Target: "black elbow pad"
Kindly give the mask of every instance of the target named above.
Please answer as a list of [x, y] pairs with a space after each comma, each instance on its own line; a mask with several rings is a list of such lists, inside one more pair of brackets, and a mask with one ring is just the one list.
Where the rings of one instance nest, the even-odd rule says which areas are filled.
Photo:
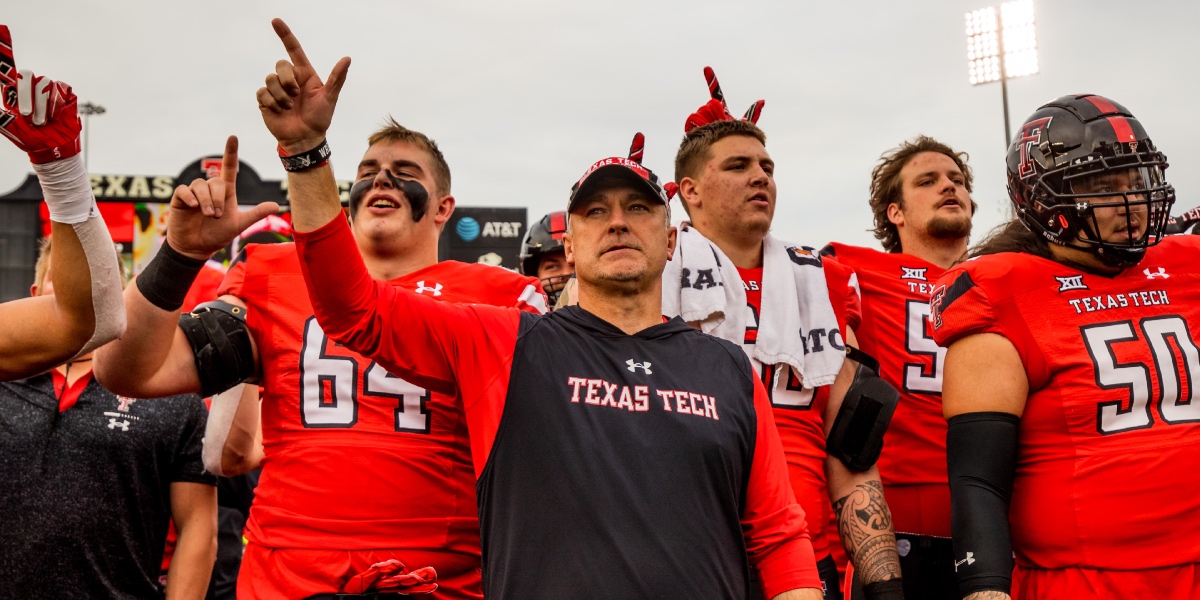
[[948, 420], [947, 454], [952, 513], [951, 519], [956, 576], [960, 593], [964, 596], [974, 592], [994, 590], [1011, 593], [1011, 576], [1014, 566], [1008, 515], [1016, 465], [1019, 417], [1008, 413], [992, 412], [958, 414]]
[[847, 346], [847, 356], [859, 363], [853, 382], [847, 390], [826, 442], [827, 455], [836, 457], [852, 472], [865, 472], [874, 465], [882, 451], [884, 436], [899, 401], [899, 393], [889, 384], [878, 376], [878, 362], [858, 349]]
[[199, 304], [191, 313], [181, 315], [179, 325], [191, 345], [201, 385], [202, 395], [206, 397], [225, 391], [252, 378], [256, 372], [251, 343], [251, 336], [245, 321], [245, 309], [219, 300]]

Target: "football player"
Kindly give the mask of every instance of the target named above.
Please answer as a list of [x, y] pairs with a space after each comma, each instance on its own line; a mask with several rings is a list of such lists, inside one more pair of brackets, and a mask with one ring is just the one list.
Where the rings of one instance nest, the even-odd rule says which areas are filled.
[[56, 294], [21, 299], [0, 304], [0, 381], [31, 377], [91, 351], [122, 334], [125, 326], [125, 313], [121, 298], [122, 283], [110, 233], [97, 207], [80, 152], [81, 121], [77, 113], [77, 98], [70, 86], [17, 68], [8, 26], [0, 25], [0, 132], [28, 155], [40, 182], [49, 211], [53, 240], [49, 258], [55, 274]]
[[1131, 111], [1108, 98], [1087, 94], [1065, 96], [1041, 106], [1020, 128], [1007, 155], [1008, 189], [1017, 216], [974, 250], [976, 257], [945, 272], [931, 296], [934, 339], [947, 349], [943, 382], [955, 562], [961, 594], [970, 599], [1019, 597], [1023, 600], [1114, 598], [1186, 599], [1200, 597], [1200, 494], [1193, 475], [1200, 467], [1200, 331], [1200, 237], [1164, 235], [1175, 193], [1165, 178], [1166, 158]]
[[574, 268], [566, 260], [561, 239], [566, 229], [566, 214], [563, 210], [549, 213], [529, 227], [523, 239], [518, 265], [520, 274], [538, 277], [551, 307], [558, 302], [559, 296], [574, 273]]
[[[853, 346], [861, 315], [851, 270], [835, 262], [824, 264], [810, 249], [780, 241], [769, 234], [776, 202], [775, 165], [765, 147], [766, 136], [755, 122], [764, 104], [760, 99], [741, 121], [730, 116], [712, 68], [704, 69], [712, 99], [686, 120], [684, 138], [676, 155], [675, 180], [689, 220], [681, 226], [680, 239], [663, 283], [665, 314], [682, 315], [694, 326], [738, 344], [750, 359], [768, 391], [775, 422], [780, 431], [794, 494], [808, 515], [813, 544], [827, 598], [841, 598], [840, 581], [824, 526], [833, 512], [840, 537], [858, 571], [869, 599], [902, 598], [899, 566], [888, 507], [871, 452], [847, 451], [846, 436], [832, 433], [836, 421], [852, 422], [855, 410], [842, 397], [859, 393], [849, 382], [856, 379], [857, 362], [842, 359], [847, 346]], [[854, 432], [853, 438], [882, 443], [882, 430]], [[821, 354], [831, 354], [829, 378], [821, 384]], [[810, 284], [818, 291], [811, 296], [796, 291]], [[864, 401], [859, 417], [873, 422]], [[801, 315], [800, 327], [793, 327], [793, 315]]]
[[[430, 566], [437, 572], [437, 598], [480, 598], [480, 529], [475, 508], [475, 484], [461, 404], [454, 397], [397, 377], [373, 361], [330, 340], [314, 318], [293, 244], [249, 244], [235, 260], [222, 286], [220, 299], [179, 318], [177, 312], [193, 276], [205, 259], [275, 207], [242, 213], [235, 204], [236, 138], [231, 138], [220, 177], [179, 187], [172, 200], [166, 243], [125, 297], [133, 326], [125, 337], [98, 357], [101, 380], [126, 394], [161, 395], [161, 390], [220, 392], [246, 380], [262, 382], [262, 473], [245, 535], [248, 541], [238, 582], [238, 598], [306, 598], [317, 594], [362, 593], [362, 574], [378, 575], [377, 565], [394, 559], [411, 569]], [[437, 261], [438, 235], [454, 209], [449, 166], [434, 140], [391, 121], [369, 137], [367, 150], [357, 165], [349, 208], [354, 238], [372, 276], [398, 288], [444, 302], [495, 304], [544, 313], [545, 305], [537, 280], [487, 265]], [[326, 86], [308, 63], [280, 61], [257, 96], [265, 120], [298, 102], [334, 102], [350, 61], [343, 58]], [[327, 164], [327, 145], [316, 148], [281, 147], [284, 168], [292, 172]], [[212, 418], [227, 424], [217, 430], [246, 429], [233, 421], [240, 393], [231, 393], [231, 407], [215, 401]], [[275, 29], [284, 41], [295, 39], [280, 20]], [[411, 577], [417, 592], [431, 584], [425, 577]], [[205, 440], [219, 449], [226, 441], [219, 436]]]
[[942, 415], [941, 382], [945, 351], [932, 340], [927, 320], [929, 295], [944, 270], [965, 258], [975, 205], [971, 198], [972, 174], [965, 155], [930, 137], [920, 136], [884, 154], [872, 173], [870, 204], [874, 215], [875, 235], [885, 251], [832, 242], [821, 253], [851, 267], [857, 273], [862, 305], [862, 323], [857, 330], [861, 349], [880, 361], [882, 377], [900, 392], [901, 398], [886, 436], [879, 469], [895, 527], [905, 593], [910, 598], [958, 600], [950, 536], [950, 498], [945, 459], [946, 422]]

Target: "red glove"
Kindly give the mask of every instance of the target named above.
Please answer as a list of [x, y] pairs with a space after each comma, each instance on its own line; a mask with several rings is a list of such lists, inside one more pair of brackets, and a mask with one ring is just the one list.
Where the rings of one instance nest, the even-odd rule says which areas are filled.
[[640, 132], [637, 132], [632, 141], [630, 151], [628, 157], [631, 160], [641, 165], [644, 157], [644, 134]]
[[0, 132], [12, 140], [17, 147], [28, 154], [32, 163], [40, 164], [74, 156], [80, 152], [80, 134], [82, 127], [77, 111], [77, 99], [69, 85], [34, 75], [30, 70], [16, 71], [10, 31], [6, 25], [0, 25], [0, 87], [4, 101], [0, 109]]
[[[735, 120], [734, 116], [730, 113], [718, 81], [712, 68], [705, 66], [704, 72], [711, 98], [708, 102], [688, 117], [685, 123], [685, 134], [697, 127], [718, 121]], [[765, 103], [765, 100], [757, 100], [745, 114], [742, 120], [756, 124]]]
[[714, 122], [729, 120], [734, 120], [734, 116], [730, 115], [726, 106], [722, 101], [714, 98], [710, 100], [696, 111], [690, 115], [685, 123], [685, 133], [695, 128]]
[[438, 588], [436, 581], [437, 575], [433, 567], [425, 567], [409, 572], [399, 560], [391, 559], [371, 566], [368, 570], [354, 576], [341, 589], [342, 594], [363, 594], [371, 592], [388, 592], [404, 594], [430, 594]]
[[751, 106], [744, 115], [742, 120], [756, 124], [761, 114], [763, 108], [765, 104], [765, 100], [760, 99], [753, 104]]
[[1180, 234], [1185, 232], [1196, 223], [1200, 221], [1200, 207], [1196, 207], [1176, 217], [1169, 218], [1165, 232], [1167, 234]]
[[674, 181], [670, 181], [664, 184], [663, 188], [667, 195], [668, 199], [671, 199], [678, 193], [679, 187]]

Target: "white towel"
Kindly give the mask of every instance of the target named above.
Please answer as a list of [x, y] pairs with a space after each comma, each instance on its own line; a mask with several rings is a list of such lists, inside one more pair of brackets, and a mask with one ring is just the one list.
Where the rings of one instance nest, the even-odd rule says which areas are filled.
[[[827, 344], [809, 344], [809, 332], [818, 331], [829, 332], [839, 327], [831, 304], [821, 262], [811, 251], [778, 240], [769, 234], [764, 241], [760, 325], [752, 357], [764, 365], [787, 364], [800, 376], [805, 389], [833, 383], [844, 359], [844, 353]], [[663, 274], [663, 313], [668, 316], [678, 316], [707, 333], [741, 345], [744, 340], [746, 325], [746, 295], [737, 268], [720, 249], [694, 228], [685, 223], [679, 229], [677, 247]]]

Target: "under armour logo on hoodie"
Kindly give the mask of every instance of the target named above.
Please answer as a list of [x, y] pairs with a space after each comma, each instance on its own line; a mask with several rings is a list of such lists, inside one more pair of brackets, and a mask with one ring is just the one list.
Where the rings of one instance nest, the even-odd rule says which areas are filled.
[[642, 369], [646, 375], [652, 374], [651, 368], [651, 363], [649, 362], [642, 363], [636, 362], [632, 359], [626, 361], [628, 371], [636, 373], [637, 369]]

